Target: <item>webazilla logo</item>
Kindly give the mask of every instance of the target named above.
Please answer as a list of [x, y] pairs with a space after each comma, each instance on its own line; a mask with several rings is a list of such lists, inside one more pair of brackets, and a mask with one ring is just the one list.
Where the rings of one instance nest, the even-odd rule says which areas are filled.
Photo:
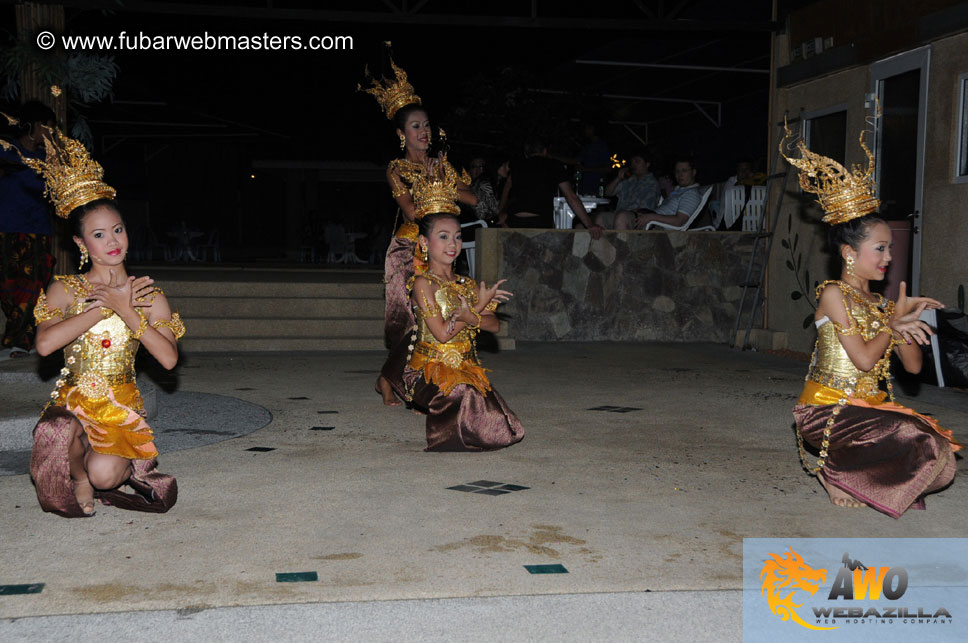
[[[859, 560], [852, 559], [849, 553], [844, 553], [825, 601], [820, 590], [828, 577], [828, 569], [810, 566], [793, 548], [783, 555], [769, 553], [760, 573], [761, 593], [771, 611], [783, 621], [791, 621], [810, 630], [834, 630], [844, 625], [867, 624], [952, 624], [953, 616], [944, 606], [907, 606], [893, 603], [902, 599], [909, 587], [909, 574], [904, 567], [893, 565], [866, 565]], [[866, 605], [859, 605], [854, 601], [867, 601]]]

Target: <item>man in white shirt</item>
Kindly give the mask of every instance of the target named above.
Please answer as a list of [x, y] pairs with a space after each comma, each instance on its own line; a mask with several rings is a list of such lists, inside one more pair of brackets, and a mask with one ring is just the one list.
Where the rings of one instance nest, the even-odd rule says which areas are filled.
[[675, 164], [674, 174], [678, 186], [669, 195], [653, 212], [644, 212], [637, 215], [631, 227], [635, 229], [644, 229], [647, 224], [652, 221], [658, 221], [675, 226], [683, 226], [701, 202], [700, 185], [695, 181], [696, 170], [691, 159], [681, 157]]

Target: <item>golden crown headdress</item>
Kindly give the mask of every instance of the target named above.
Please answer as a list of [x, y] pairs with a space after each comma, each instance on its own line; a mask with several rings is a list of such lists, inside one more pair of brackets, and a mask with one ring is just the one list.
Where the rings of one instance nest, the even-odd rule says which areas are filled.
[[799, 182], [802, 190], [819, 195], [817, 200], [826, 215], [821, 219], [833, 226], [875, 212], [881, 203], [874, 195], [876, 191], [876, 184], [872, 178], [875, 166], [874, 157], [864, 140], [867, 129], [860, 133], [859, 142], [868, 159], [868, 165], [865, 169], [853, 163], [850, 171], [833, 159], [810, 151], [801, 138], [795, 145], [800, 154], [800, 158], [794, 159], [784, 155], [785, 142], [794, 135], [784, 121], [785, 135], [780, 143], [779, 150], [788, 163], [799, 169]]
[[357, 91], [364, 91], [374, 96], [386, 114], [388, 119], [392, 119], [399, 109], [409, 104], [421, 104], [421, 98], [414, 93], [414, 89], [408, 81], [406, 72], [395, 64], [391, 56], [390, 63], [395, 78], [392, 82], [384, 77], [379, 81], [370, 75], [368, 68], [364, 68], [366, 77], [371, 82], [371, 87], [366, 89], [358, 84]]
[[412, 187], [412, 194], [414, 205], [415, 215], [418, 219], [428, 214], [442, 212], [453, 214], [460, 214], [460, 209], [457, 203], [458, 197], [458, 183], [462, 180], [465, 184], [471, 182], [465, 171], [461, 177], [444, 156], [436, 165], [433, 173], [429, 175], [422, 173], [414, 180]]
[[[45, 196], [51, 200], [59, 217], [66, 219], [73, 209], [99, 199], [115, 199], [116, 190], [102, 181], [104, 172], [102, 166], [91, 158], [83, 144], [66, 136], [58, 128], [44, 128], [44, 133], [46, 160], [42, 160], [23, 156], [18, 148], [0, 139], [0, 146], [9, 151], [16, 151], [24, 164], [28, 166], [43, 177], [46, 183]], [[4, 114], [11, 125], [16, 125], [19, 121]], [[53, 141], [56, 135], [58, 142]]]

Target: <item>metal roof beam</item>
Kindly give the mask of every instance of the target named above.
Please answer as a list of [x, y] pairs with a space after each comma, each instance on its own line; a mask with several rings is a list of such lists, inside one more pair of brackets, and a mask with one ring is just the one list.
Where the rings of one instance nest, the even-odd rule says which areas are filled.
[[769, 74], [770, 69], [757, 69], [733, 67], [710, 66], [694, 65], [649, 63], [585, 59], [576, 59], [575, 63], [581, 64], [624, 67], [653, 68], [727, 72]]
[[[637, 20], [625, 18], [592, 18], [503, 16], [480, 14], [436, 14], [392, 13], [388, 11], [348, 11], [317, 9], [296, 9], [204, 4], [176, 4], [147, 0], [126, 0], [120, 8], [115, 0], [64, 0], [58, 4], [69, 7], [110, 10], [116, 13], [149, 13], [188, 16], [234, 17], [263, 21], [276, 20], [292, 20], [373, 24], [420, 25], [433, 26], [515, 28], [649, 32], [770, 32], [779, 28], [779, 24], [772, 21], [676, 20]], [[0, 4], [9, 4], [13, 0], [0, 0]]]

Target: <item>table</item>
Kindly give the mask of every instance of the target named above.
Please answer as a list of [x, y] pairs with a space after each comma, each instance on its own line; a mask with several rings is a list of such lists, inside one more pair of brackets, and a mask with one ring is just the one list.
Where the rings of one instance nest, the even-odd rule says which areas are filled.
[[[572, 229], [575, 215], [564, 197], [559, 196], [553, 199], [555, 229]], [[610, 200], [606, 198], [588, 195], [581, 195], [580, 198], [587, 212], [591, 212], [600, 205], [608, 204]]]

